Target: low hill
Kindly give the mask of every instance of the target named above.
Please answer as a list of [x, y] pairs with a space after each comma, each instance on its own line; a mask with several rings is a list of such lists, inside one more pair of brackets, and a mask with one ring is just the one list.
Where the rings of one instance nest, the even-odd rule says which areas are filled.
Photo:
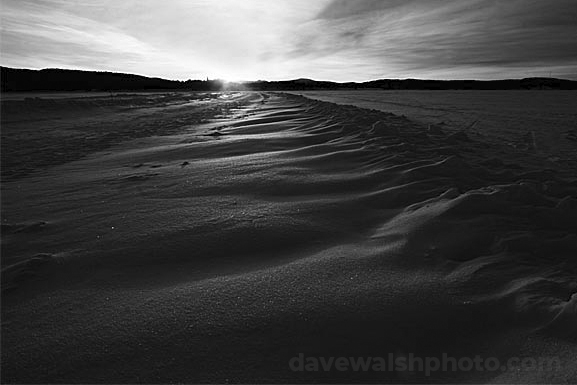
[[51, 69], [35, 70], [0, 67], [1, 85], [2, 92], [11, 91], [68, 91], [91, 90], [145, 90], [178, 89], [211, 90], [220, 88], [216, 81], [202, 81], [198, 80], [178, 81], [147, 77], [133, 74], [57, 69]]
[[[76, 91], [97, 90], [102, 91], [117, 90], [200, 90], [204, 91], [219, 90], [223, 89], [223, 82], [218, 80], [193, 80], [181, 81], [147, 77], [133, 74], [57, 69], [30, 70], [0, 67], [1, 87], [2, 92], [15, 91]], [[486, 81], [470, 80], [455, 80], [383, 79], [359, 83], [350, 82], [340, 83], [325, 81], [318, 81], [302, 78], [288, 81], [262, 81], [227, 84], [227, 89], [232, 90], [323, 90], [354, 89], [420, 90], [504, 90], [527, 89], [544, 89], [577, 90], [577, 82], [568, 80], [551, 78], [533, 78]]]

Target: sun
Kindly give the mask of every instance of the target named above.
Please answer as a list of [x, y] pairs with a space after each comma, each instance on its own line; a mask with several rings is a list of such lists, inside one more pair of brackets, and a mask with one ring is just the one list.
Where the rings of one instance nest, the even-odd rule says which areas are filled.
[[228, 83], [237, 83], [246, 82], [248, 79], [245, 77], [241, 76], [237, 74], [228, 74], [228, 75], [220, 77], [220, 79], [222, 82], [222, 83], [226, 85]]
[[219, 68], [219, 71], [215, 71], [215, 76], [224, 83], [240, 83], [257, 80], [258, 77], [256, 69], [245, 66], [241, 68]]

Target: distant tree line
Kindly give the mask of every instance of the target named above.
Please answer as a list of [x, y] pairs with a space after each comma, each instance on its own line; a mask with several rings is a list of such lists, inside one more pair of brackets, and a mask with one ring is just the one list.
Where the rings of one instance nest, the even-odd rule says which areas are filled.
[[[34, 70], [0, 67], [1, 90], [5, 92], [10, 91], [110, 91], [133, 90], [175, 90], [216, 91], [221, 90], [225, 87], [225, 83], [219, 80], [193, 80], [181, 81], [152, 78], [136, 75], [119, 73], [55, 69]], [[452, 80], [384, 79], [358, 83], [341, 83], [300, 79], [284, 81], [261, 81], [241, 83], [226, 83], [227, 90], [254, 90], [258, 91], [277, 90], [325, 90], [368, 89], [401, 90], [499, 90], [544, 89], [577, 90], [577, 82], [573, 81], [553, 78], [526, 78], [516, 79], [488, 81], [466, 80]]]
[[55, 69], [32, 70], [26, 69], [17, 69], [5, 67], [0, 67], [1, 90], [4, 92], [9, 91], [89, 91], [93, 90], [102, 91], [139, 90], [155, 90], [176, 89], [205, 91], [220, 90], [223, 83], [217, 80], [198, 80], [176, 81], [121, 73]]
[[384, 79], [360, 83], [345, 83], [323, 82], [299, 79], [300, 80], [271, 82], [263, 81], [247, 83], [247, 87], [254, 90], [322, 90], [367, 89], [400, 90], [507, 90], [540, 89], [577, 90], [577, 82], [573, 81], [553, 78], [527, 78], [523, 79], [498, 80], [490, 81], [466, 80], [450, 80], [446, 81], [442, 80], [396, 79]]

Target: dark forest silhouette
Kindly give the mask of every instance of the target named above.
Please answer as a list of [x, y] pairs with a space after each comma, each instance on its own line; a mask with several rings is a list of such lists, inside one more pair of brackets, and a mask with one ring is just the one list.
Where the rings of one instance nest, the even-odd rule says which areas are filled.
[[[138, 75], [119, 73], [56, 69], [35, 70], [0, 67], [1, 87], [2, 92], [15, 91], [110, 91], [133, 90], [179, 90], [212, 91], [223, 90], [225, 83], [219, 80], [194, 80], [180, 81], [146, 77]], [[358, 83], [341, 83], [303, 79], [283, 81], [261, 81], [241, 83], [226, 83], [226, 90], [327, 90], [350, 89], [421, 90], [496, 90], [541, 89], [577, 90], [577, 82], [568, 80], [552, 78], [526, 78], [488, 81], [468, 80], [454, 80], [384, 79]]]
[[29, 70], [1, 67], [1, 91], [91, 91], [150, 90], [178, 89], [187, 90], [220, 90], [223, 84], [216, 80], [197, 80], [177, 81], [158, 78], [153, 78], [137, 75], [120, 73], [88, 71], [57, 69]]

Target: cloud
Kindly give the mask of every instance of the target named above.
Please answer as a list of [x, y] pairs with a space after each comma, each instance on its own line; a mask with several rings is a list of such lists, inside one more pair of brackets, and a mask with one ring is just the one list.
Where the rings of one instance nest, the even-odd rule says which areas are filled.
[[61, 67], [90, 68], [96, 66], [102, 69], [135, 69], [141, 61], [155, 54], [155, 50], [149, 45], [108, 24], [102, 23], [48, 6], [44, 1], [32, 2], [7, 2], [2, 9], [2, 33], [1, 48], [3, 60], [27, 67]]
[[154, 0], [85, 0], [81, 2], [70, 0], [4, 0], [2, 16], [2, 65], [45, 67], [49, 66], [72, 67], [92, 57], [92, 69], [115, 70], [178, 78], [228, 77], [249, 79], [262, 76], [283, 77], [292, 73], [286, 63], [278, 60], [291, 44], [287, 37], [294, 34], [295, 27], [321, 10], [329, 0], [280, 0], [272, 2], [267, 0], [173, 0], [165, 2]]
[[347, 0], [332, 0], [317, 16], [318, 19], [327, 19], [331, 20], [353, 17], [363, 17], [367, 14], [378, 12], [378, 13], [392, 10], [396, 8], [429, 3], [439, 3], [439, 0], [357, 0], [353, 1]]
[[354, 1], [334, 0], [311, 21], [290, 54], [316, 57], [321, 56], [364, 57], [366, 63], [372, 63], [374, 68], [381, 67], [379, 77], [400, 76], [418, 77], [425, 75], [446, 74], [452, 77], [484, 77], [523, 76], [527, 73], [540, 72], [546, 75], [552, 68], [567, 73], [573, 67], [573, 77], [577, 76], [577, 46], [574, 41], [577, 36], [577, 11], [572, 0], [510, 0], [506, 2], [494, 0], [391, 0], [387, 1], [361, 0]]
[[168, 2], [153, 0], [34, 0], [4, 0], [2, 10], [1, 64], [24, 67], [58, 67], [121, 71], [176, 78], [224, 77], [238, 79], [275, 79], [305, 77], [342, 81], [394, 77], [486, 78], [516, 77], [549, 74], [577, 78], [577, 10], [573, 0], [250, 0], [172, 0]]

